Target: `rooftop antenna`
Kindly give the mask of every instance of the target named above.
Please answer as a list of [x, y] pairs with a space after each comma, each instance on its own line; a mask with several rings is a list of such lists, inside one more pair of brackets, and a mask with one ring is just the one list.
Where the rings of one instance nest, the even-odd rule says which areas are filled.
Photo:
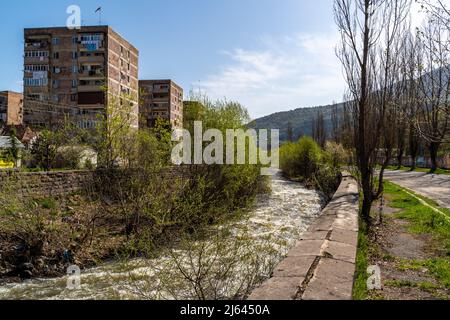
[[95, 12], [95, 13], [99, 13], [99, 25], [103, 24], [102, 23], [102, 19], [101, 21], [102, 17], [102, 7], [98, 7]]

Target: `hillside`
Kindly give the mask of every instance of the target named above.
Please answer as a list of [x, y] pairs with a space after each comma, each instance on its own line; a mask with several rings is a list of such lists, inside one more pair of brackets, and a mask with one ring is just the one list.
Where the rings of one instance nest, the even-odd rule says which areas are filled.
[[[250, 128], [259, 129], [280, 129], [280, 140], [285, 142], [288, 138], [288, 133], [287, 135], [289, 121], [291, 123], [294, 133], [294, 140], [304, 135], [312, 135], [312, 130], [313, 122], [317, 117], [318, 112], [322, 112], [324, 114], [325, 122], [325, 126], [328, 134], [330, 134], [332, 125], [331, 124], [331, 119], [332, 111], [336, 105], [329, 105], [327, 106], [323, 106], [308, 108], [301, 108], [290, 111], [277, 113], [252, 121], [249, 125]], [[343, 110], [343, 104], [337, 104], [339, 110]]]

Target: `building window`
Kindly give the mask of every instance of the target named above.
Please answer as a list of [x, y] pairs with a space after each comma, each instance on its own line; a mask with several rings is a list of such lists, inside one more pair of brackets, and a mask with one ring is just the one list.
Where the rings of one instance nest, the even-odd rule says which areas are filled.
[[81, 40], [82, 42], [99, 41], [101, 40], [101, 35], [99, 34], [93, 34], [91, 35], [85, 35], [81, 36]]
[[56, 38], [52, 38], [52, 44], [55, 45], [59, 45], [60, 43], [60, 39], [55, 37]]
[[25, 53], [25, 57], [28, 58], [41, 58], [48, 57], [49, 53], [48, 51], [26, 51]]
[[72, 67], [72, 73], [78, 73], [78, 66], [74, 65]]
[[73, 36], [72, 39], [72, 43], [74, 44], [78, 44], [78, 37], [77, 36]]
[[35, 87], [46, 86], [48, 83], [48, 79], [44, 78], [40, 79], [26, 78], [24, 80], [24, 85], [26, 86]]
[[52, 87], [54, 88], [58, 88], [59, 86], [59, 80], [53, 80], [52, 83]]
[[72, 52], [72, 59], [77, 59], [78, 57], [78, 53], [76, 52]]
[[76, 88], [78, 83], [77, 80], [72, 80], [72, 88]]
[[49, 71], [48, 70], [48, 65], [25, 65], [25, 71], [28, 72]]
[[54, 60], [55, 59], [59, 59], [59, 52], [54, 52], [53, 55]]
[[71, 94], [70, 96], [70, 100], [73, 102], [77, 101], [77, 94]]

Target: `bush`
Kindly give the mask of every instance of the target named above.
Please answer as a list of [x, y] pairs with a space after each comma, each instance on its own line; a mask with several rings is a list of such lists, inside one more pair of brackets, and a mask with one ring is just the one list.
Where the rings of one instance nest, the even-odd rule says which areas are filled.
[[289, 143], [281, 147], [280, 152], [280, 162], [281, 168], [285, 175], [290, 178], [299, 178], [302, 180], [309, 180], [318, 168], [324, 156], [323, 152], [314, 140], [308, 137], [303, 137], [296, 143]]
[[314, 187], [321, 191], [327, 196], [331, 198], [341, 181], [341, 174], [339, 165], [345, 158], [345, 150], [336, 144], [327, 143], [327, 151], [323, 151], [313, 139], [309, 137], [303, 137], [296, 143], [287, 143], [280, 148], [280, 165], [284, 175], [289, 178], [298, 180], [309, 186]]
[[326, 144], [325, 149], [327, 159], [328, 157], [327, 161], [333, 165], [333, 167], [338, 167], [342, 164], [348, 163], [349, 159], [349, 155], [348, 153], [342, 145], [334, 142], [328, 141]]
[[52, 164], [52, 168], [65, 169], [80, 169], [80, 160], [82, 156], [82, 150], [77, 147], [66, 147], [64, 148], [60, 148], [57, 152], [54, 160]]

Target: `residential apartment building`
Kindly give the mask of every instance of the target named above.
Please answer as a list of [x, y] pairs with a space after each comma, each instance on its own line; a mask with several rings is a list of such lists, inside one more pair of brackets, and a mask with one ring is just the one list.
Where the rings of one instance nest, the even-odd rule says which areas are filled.
[[164, 119], [170, 121], [170, 122], [174, 128], [181, 128], [183, 125], [183, 90], [181, 87], [171, 80], [140, 80], [139, 83], [140, 95], [140, 127], [152, 127], [157, 119]]
[[0, 94], [0, 127], [7, 126], [18, 126], [23, 124], [23, 95], [20, 93], [9, 91], [2, 91]]
[[[78, 30], [71, 30], [65, 27], [24, 29], [25, 44], [24, 53], [24, 121], [26, 125], [50, 127], [65, 119], [75, 122], [82, 128], [93, 128], [99, 119], [99, 115], [104, 115], [106, 106], [110, 105], [112, 100], [130, 104], [132, 111], [132, 125], [138, 127], [139, 106], [138, 101], [139, 96], [138, 69], [139, 53], [137, 49], [108, 26], [85, 26]], [[121, 93], [126, 95], [128, 99], [111, 99]]]

